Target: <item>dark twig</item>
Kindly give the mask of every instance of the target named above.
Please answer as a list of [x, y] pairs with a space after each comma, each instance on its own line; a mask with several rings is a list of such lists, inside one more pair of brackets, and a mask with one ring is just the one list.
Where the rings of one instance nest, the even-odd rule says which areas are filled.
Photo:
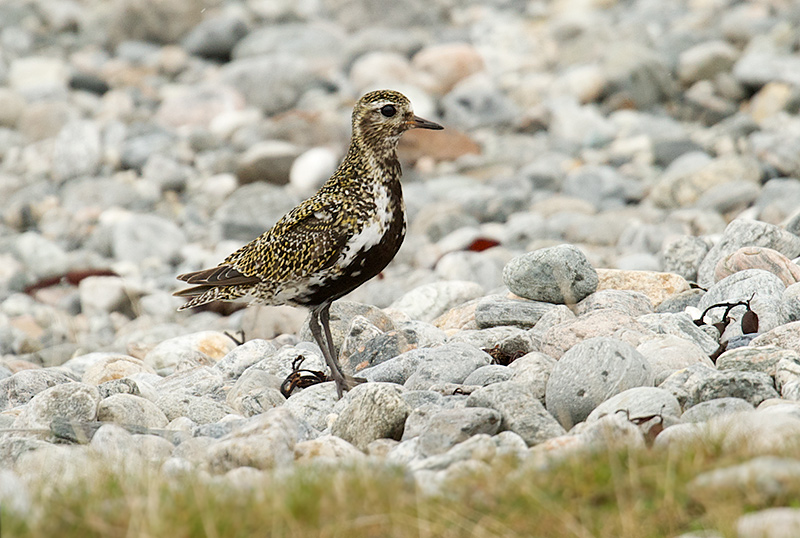
[[[305, 369], [299, 369], [305, 359], [304, 355], [300, 355], [292, 362], [292, 371], [281, 384], [280, 391], [283, 396], [287, 398], [291, 395], [295, 388], [305, 388], [323, 382], [330, 381], [324, 372]], [[304, 372], [310, 375], [303, 375]]]
[[710, 306], [705, 309], [698, 320], [694, 321], [698, 326], [706, 324], [704, 320], [705, 317], [712, 309], [725, 307], [726, 309], [722, 317], [723, 320], [727, 318], [732, 309], [738, 306], [745, 306], [750, 312], [750, 303], [753, 299], [755, 295], [755, 291], [748, 300], [734, 303], [718, 303]]
[[239, 330], [237, 335], [235, 335], [228, 331], [224, 331], [223, 335], [224, 334], [234, 342], [238, 346], [243, 345], [246, 340], [244, 330]]

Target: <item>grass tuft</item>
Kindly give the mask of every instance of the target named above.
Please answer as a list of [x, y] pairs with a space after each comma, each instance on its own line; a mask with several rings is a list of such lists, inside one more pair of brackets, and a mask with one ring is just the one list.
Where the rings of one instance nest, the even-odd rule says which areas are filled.
[[[194, 537], [227, 538], [258, 536], [281, 537], [368, 537], [395, 538], [518, 537], [641, 538], [674, 536], [693, 530], [715, 529], [725, 536], [734, 536], [736, 518], [748, 511], [768, 505], [798, 505], [796, 499], [778, 497], [754, 506], [752, 493], [743, 490], [697, 499], [689, 484], [699, 473], [747, 461], [750, 454], [723, 452], [718, 444], [708, 443], [674, 450], [618, 449], [578, 454], [545, 465], [504, 460], [456, 474], [436, 497], [421, 494], [410, 476], [401, 469], [374, 464], [341, 467], [308, 465], [277, 473], [240, 469], [223, 477], [213, 477], [201, 472], [167, 476], [149, 465], [109, 465], [99, 461], [55, 478], [43, 475], [27, 479], [32, 507], [25, 513], [2, 511], [3, 538], [18, 537], [190, 538]], [[800, 484], [789, 485], [787, 491], [796, 493]]]

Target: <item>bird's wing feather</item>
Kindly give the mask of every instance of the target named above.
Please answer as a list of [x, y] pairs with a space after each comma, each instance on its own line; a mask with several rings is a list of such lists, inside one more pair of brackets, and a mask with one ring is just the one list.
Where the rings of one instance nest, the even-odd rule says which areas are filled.
[[258, 278], [242, 274], [233, 267], [226, 265], [221, 265], [216, 267], [188, 273], [180, 275], [177, 278], [190, 284], [196, 284], [210, 286], [233, 285], [252, 284], [258, 282]]
[[312, 198], [291, 211], [260, 237], [233, 253], [223, 262], [222, 266], [231, 268], [240, 275], [272, 282], [285, 282], [304, 278], [331, 265], [339, 256], [355, 226], [354, 220], [347, 218], [346, 212], [338, 201], [321, 202]]

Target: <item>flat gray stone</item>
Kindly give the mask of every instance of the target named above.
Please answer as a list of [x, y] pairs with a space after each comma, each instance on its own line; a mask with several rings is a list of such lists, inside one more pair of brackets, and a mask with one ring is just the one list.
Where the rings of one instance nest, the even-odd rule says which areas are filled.
[[443, 407], [443, 396], [439, 393], [431, 390], [411, 391], [406, 390], [402, 395], [402, 398], [407, 402], [412, 409], [431, 404], [436, 407]]
[[428, 357], [432, 355], [433, 348], [420, 348], [405, 352], [398, 356], [373, 366], [360, 371], [359, 376], [363, 377], [372, 382], [389, 382], [403, 385], [406, 381], [416, 370], [419, 365]]
[[515, 299], [493, 296], [479, 300], [475, 312], [475, 319], [479, 329], [483, 329], [498, 326], [514, 326], [526, 329], [533, 327], [543, 314], [555, 306], [551, 303]]
[[723, 397], [709, 400], [702, 402], [687, 409], [681, 416], [681, 421], [685, 423], [693, 423], [704, 422], [714, 417], [737, 412], [754, 411], [754, 406], [745, 400], [740, 398], [730, 397]]
[[484, 288], [478, 283], [466, 281], [445, 281], [422, 285], [413, 289], [402, 296], [391, 304], [389, 308], [406, 313], [411, 319], [430, 322], [448, 311], [452, 308], [484, 295]]
[[216, 211], [213, 218], [214, 227], [222, 238], [239, 240], [243, 242], [252, 240], [275, 224], [282, 216], [293, 208], [301, 200], [278, 185], [257, 182], [249, 184], [242, 185], [226, 198]]
[[717, 73], [729, 72], [738, 58], [739, 52], [735, 47], [726, 41], [720, 40], [709, 40], [697, 44], [685, 50], [680, 54], [678, 62], [678, 75], [682, 82], [689, 84], [705, 79], [712, 79]]
[[446, 452], [450, 448], [476, 434], [482, 434], [494, 435], [500, 427], [501, 421], [501, 414], [495, 410], [479, 407], [471, 408], [447, 409], [438, 412], [428, 417], [426, 426], [419, 435], [419, 452], [426, 457]]
[[[338, 300], [333, 303], [330, 310], [330, 328], [332, 337], [337, 354], [341, 352], [343, 344], [355, 319], [359, 317], [364, 318], [381, 332], [387, 332], [396, 329], [394, 321], [382, 310], [372, 305], [354, 301]], [[310, 314], [306, 319], [300, 332], [300, 339], [309, 342], [314, 342], [309, 326]]]
[[747, 346], [728, 350], [721, 354], [716, 361], [716, 365], [719, 370], [730, 370], [762, 372], [774, 377], [777, 373], [778, 365], [784, 359], [800, 363], [800, 355], [790, 350], [783, 349], [770, 345], [764, 346]]
[[656, 307], [655, 312], [658, 313], [680, 313], [685, 311], [689, 307], [696, 307], [700, 299], [705, 292], [699, 289], [691, 289], [686, 291], [676, 294], [666, 299]]
[[213, 366], [213, 369], [218, 370], [222, 373], [225, 379], [237, 379], [248, 368], [278, 351], [273, 343], [262, 339], [253, 339], [243, 343], [243, 344], [234, 348], [229, 352]]
[[182, 45], [190, 53], [210, 59], [228, 61], [234, 47], [248, 32], [247, 26], [240, 18], [233, 16], [215, 16], [203, 20], [190, 31], [182, 40]]
[[649, 314], [636, 318], [636, 321], [648, 329], [656, 333], [666, 335], [673, 335], [685, 340], [691, 341], [701, 348], [704, 354], [709, 355], [713, 354], [719, 347], [719, 342], [714, 338], [697, 326], [689, 315], [683, 312], [678, 313], [659, 313]]
[[566, 433], [564, 429], [543, 406], [537, 395], [530, 392], [528, 385], [509, 381], [497, 383], [478, 389], [467, 398], [467, 407], [486, 407], [497, 410], [502, 416], [501, 430], [509, 430], [519, 435], [527, 444], [531, 446]]
[[771, 376], [760, 372], [749, 372], [730, 370], [720, 371], [702, 364], [696, 364], [671, 375], [658, 386], [669, 391], [676, 396], [684, 409], [691, 407], [705, 401], [726, 397], [741, 398], [756, 406], [766, 399], [777, 398], [778, 394]]
[[740, 397], [756, 406], [765, 400], [780, 397], [774, 386], [774, 381], [771, 376], [760, 372], [743, 372], [727, 370], [716, 373], [713, 377], [698, 384], [696, 395], [697, 401], [704, 401], [721, 397]]
[[621, 206], [622, 200], [634, 199], [641, 196], [641, 186], [619, 172], [616, 168], [609, 166], [587, 164], [568, 172], [562, 186], [562, 192], [567, 195], [588, 201], [595, 207], [602, 210]]
[[382, 332], [362, 345], [354, 349], [349, 349], [345, 344], [340, 357], [343, 367], [347, 371], [348, 367], [354, 372], [380, 364], [416, 348], [433, 347], [444, 343], [447, 339], [446, 334], [440, 329], [428, 323], [419, 321], [411, 321], [398, 325], [398, 329], [386, 332]]
[[277, 408], [251, 418], [242, 426], [209, 445], [205, 454], [205, 461], [210, 471], [216, 473], [222, 473], [244, 466], [253, 467], [257, 469], [267, 469], [278, 468], [289, 465], [294, 461], [294, 448], [297, 442], [304, 439], [301, 425], [289, 410]]
[[527, 353], [538, 349], [536, 338], [530, 332], [517, 327], [507, 326], [499, 326], [479, 330], [465, 329], [457, 332], [448, 338], [448, 343], [465, 343], [477, 349], [490, 349], [499, 345], [499, 349], [508, 354], [519, 352]]
[[217, 422], [227, 415], [234, 413], [234, 410], [227, 405], [213, 400], [209, 398], [179, 393], [162, 393], [154, 403], [163, 411], [167, 418], [171, 421], [179, 417], [186, 417], [198, 424], [205, 424]]
[[782, 348], [788, 349], [800, 353], [800, 321], [795, 321], [787, 323], [760, 335], [752, 341], [752, 346], [773, 345]]
[[[442, 454], [438, 454], [425, 458], [418, 458], [414, 459], [408, 463], [409, 469], [415, 473], [422, 470], [442, 470], [446, 469], [457, 462], [468, 460], [491, 461], [497, 453], [497, 446], [489, 435], [485, 434], [477, 434], [470, 437], [466, 440], [452, 447], [446, 452]], [[418, 439], [412, 439], [409, 443], [419, 442]], [[415, 449], [414, 456], [419, 456]], [[413, 445], [412, 450], [417, 448]]]
[[654, 308], [651, 301], [645, 294], [636, 291], [626, 290], [605, 289], [596, 291], [578, 303], [575, 308], [575, 314], [579, 316], [589, 311], [607, 309], [616, 309], [626, 313], [634, 317], [652, 313]]
[[438, 383], [463, 383], [467, 376], [480, 367], [489, 364], [491, 358], [488, 354], [465, 343], [455, 342], [428, 349], [416, 369], [403, 384], [407, 390], [425, 390]]

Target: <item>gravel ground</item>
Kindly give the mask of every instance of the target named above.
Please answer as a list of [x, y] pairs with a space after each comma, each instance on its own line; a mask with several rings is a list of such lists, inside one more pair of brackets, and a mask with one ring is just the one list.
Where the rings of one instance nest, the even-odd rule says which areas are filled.
[[[486, 462], [502, 454], [545, 459], [606, 443], [608, 428], [624, 443], [682, 446], [709, 430], [729, 431], [729, 443], [751, 445], [755, 456], [800, 434], [800, 116], [800, 8], [789, 1], [613, 2], [285, 0], [88, 1], [12, 0], [0, 4], [0, 428], [15, 430], [0, 434], [0, 466], [25, 473], [24, 455], [66, 450], [137, 451], [170, 470], [196, 468], [218, 475], [243, 466], [267, 469], [294, 461], [379, 459], [405, 464], [424, 490], [433, 492], [460, 461]], [[410, 230], [400, 254], [384, 273], [333, 307], [333, 331], [343, 365], [369, 380], [337, 402], [331, 382], [296, 389], [287, 400], [279, 389], [298, 356], [310, 371], [326, 368], [298, 310], [282, 307], [176, 312], [176, 274], [207, 267], [259, 234], [329, 177], [347, 147], [351, 106], [361, 93], [388, 87], [408, 94], [417, 114], [446, 125], [445, 132], [410, 132], [400, 143]], [[66, 425], [63, 420], [106, 423], [99, 429]], [[739, 528], [759, 530], [759, 518], [748, 516]], [[241, 331], [248, 340], [240, 346], [223, 331]], [[55, 446], [55, 438], [79, 440], [83, 445]], [[767, 474], [772, 467], [757, 457], [752, 463]]]

